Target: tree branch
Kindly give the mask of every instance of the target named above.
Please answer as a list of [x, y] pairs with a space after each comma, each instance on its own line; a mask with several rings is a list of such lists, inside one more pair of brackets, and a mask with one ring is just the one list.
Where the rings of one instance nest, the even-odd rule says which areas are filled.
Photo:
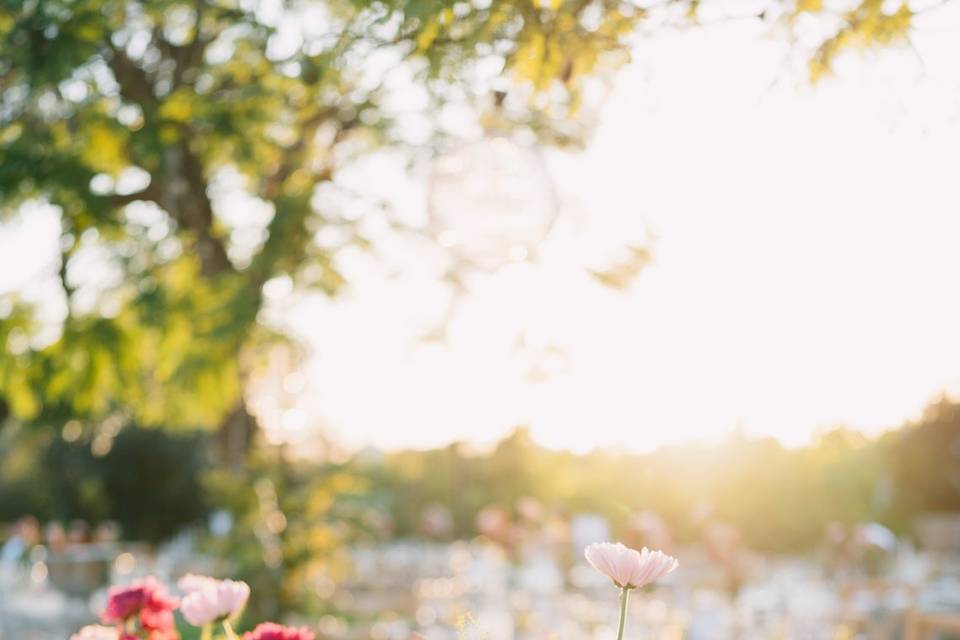
[[126, 51], [116, 46], [107, 39], [106, 43], [110, 53], [108, 60], [108, 65], [114, 74], [120, 88], [121, 96], [127, 101], [142, 106], [156, 105], [156, 96], [154, 87], [144, 70], [137, 65], [126, 53]]
[[161, 192], [151, 180], [151, 184], [142, 190], [133, 193], [125, 194], [119, 194], [108, 197], [112, 206], [121, 207], [136, 201], [151, 201], [159, 205], [161, 197]]
[[181, 227], [193, 234], [201, 264], [201, 270], [204, 275], [211, 276], [233, 271], [233, 266], [228, 256], [223, 240], [214, 233], [214, 216], [211, 202], [207, 193], [207, 184], [202, 163], [192, 151], [189, 142], [191, 133], [188, 127], [183, 126], [180, 142], [167, 156], [171, 159], [170, 174], [176, 177], [176, 182], [169, 191], [169, 200], [164, 207], [174, 218]]
[[302, 166], [302, 156], [304, 151], [313, 141], [321, 125], [334, 117], [339, 109], [335, 106], [330, 106], [319, 110], [303, 122], [301, 126], [301, 134], [295, 143], [284, 149], [284, 159], [279, 168], [265, 180], [261, 192], [264, 198], [271, 199], [277, 197], [283, 184], [298, 166]]

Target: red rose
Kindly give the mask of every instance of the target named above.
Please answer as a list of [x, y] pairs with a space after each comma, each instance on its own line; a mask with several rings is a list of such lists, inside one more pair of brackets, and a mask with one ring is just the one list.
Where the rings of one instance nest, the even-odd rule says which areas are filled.
[[168, 596], [164, 586], [153, 577], [148, 577], [143, 580], [136, 581], [125, 587], [114, 587], [108, 593], [108, 602], [100, 617], [104, 624], [123, 624], [136, 616], [141, 630], [147, 632], [149, 640], [173, 640], [177, 638], [173, 611], [178, 605], [178, 601]]
[[314, 640], [315, 634], [305, 628], [296, 628], [288, 627], [274, 623], [264, 623], [257, 626], [252, 632], [248, 632], [243, 636], [243, 640]]

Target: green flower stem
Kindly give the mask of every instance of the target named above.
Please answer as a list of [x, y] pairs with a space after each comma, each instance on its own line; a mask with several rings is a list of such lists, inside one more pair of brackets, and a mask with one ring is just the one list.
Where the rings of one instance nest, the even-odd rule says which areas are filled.
[[620, 615], [618, 632], [617, 636], [617, 640], [622, 640], [624, 632], [626, 617], [629, 594], [629, 588], [622, 588], [620, 596]]
[[208, 624], [203, 626], [201, 633], [201, 640], [212, 640], [212, 625]]
[[227, 638], [230, 640], [238, 640], [238, 637], [233, 628], [229, 620], [224, 620], [222, 624]]

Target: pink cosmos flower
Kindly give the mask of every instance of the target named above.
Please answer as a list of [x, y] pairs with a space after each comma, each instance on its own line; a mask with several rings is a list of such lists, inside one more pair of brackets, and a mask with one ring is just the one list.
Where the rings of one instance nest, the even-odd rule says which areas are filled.
[[249, 597], [250, 589], [246, 583], [240, 581], [226, 580], [217, 580], [210, 578], [203, 579], [197, 576], [185, 576], [191, 580], [180, 580], [181, 587], [185, 584], [192, 589], [184, 596], [180, 608], [187, 622], [195, 626], [202, 626], [215, 622], [221, 622], [238, 614], [245, 605]]
[[188, 573], [183, 576], [178, 580], [177, 585], [185, 594], [200, 590], [207, 587], [215, 586], [219, 581], [211, 577]]
[[97, 625], [88, 625], [79, 630], [77, 633], [71, 636], [70, 640], [119, 640], [120, 634], [117, 628]]
[[639, 588], [651, 583], [668, 574], [678, 567], [678, 561], [658, 550], [652, 552], [645, 547], [639, 552], [620, 543], [597, 543], [586, 547], [585, 558], [596, 570], [610, 578], [618, 587], [629, 589]]
[[243, 640], [314, 640], [315, 634], [305, 628], [296, 628], [288, 627], [274, 623], [264, 623], [257, 626], [252, 632], [244, 633]]
[[105, 624], [121, 624], [138, 615], [141, 627], [146, 631], [166, 631], [174, 628], [174, 620], [172, 612], [178, 605], [177, 599], [169, 597], [164, 586], [152, 576], [136, 581], [125, 587], [112, 587], [108, 593], [108, 601], [100, 620]]

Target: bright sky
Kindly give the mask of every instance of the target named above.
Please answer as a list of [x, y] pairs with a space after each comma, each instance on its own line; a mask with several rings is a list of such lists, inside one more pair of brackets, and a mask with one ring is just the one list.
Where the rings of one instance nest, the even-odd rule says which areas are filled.
[[[304, 410], [352, 442], [373, 442], [384, 446], [437, 445], [459, 437], [488, 443], [519, 423], [529, 423], [540, 443], [582, 450], [605, 445], [645, 449], [667, 441], [720, 437], [736, 426], [798, 444], [825, 427], [842, 424], [877, 432], [916, 415], [931, 397], [960, 383], [960, 298], [952, 294], [960, 267], [960, 190], [960, 83], [954, 64], [960, 54], [960, 29], [923, 31], [914, 43], [924, 58], [905, 50], [846, 64], [839, 78], [812, 89], [799, 76], [780, 81], [785, 51], [757, 25], [737, 24], [665, 36], [638, 49], [635, 64], [622, 72], [587, 152], [551, 158], [552, 173], [569, 208], [538, 265], [513, 265], [480, 281], [457, 309], [447, 346], [418, 343], [426, 318], [437, 318], [444, 297], [431, 278], [413, 276], [392, 280], [371, 275], [340, 301], [301, 308], [296, 322], [314, 345]], [[626, 294], [598, 287], [583, 272], [584, 245], [641, 238], [645, 224], [656, 235], [655, 262]], [[544, 381], [529, 381], [531, 358], [555, 344], [567, 355], [545, 353], [553, 375]], [[521, 332], [534, 352], [515, 349]]]
[[[388, 259], [356, 255], [346, 266], [352, 286], [337, 299], [286, 297], [277, 283], [274, 315], [304, 338], [311, 352], [301, 377], [290, 381], [285, 424], [304, 436], [320, 428], [351, 445], [432, 446], [460, 438], [487, 444], [524, 422], [543, 445], [581, 450], [617, 445], [643, 451], [664, 442], [721, 437], [737, 426], [799, 444], [826, 427], [842, 424], [875, 432], [916, 416], [926, 402], [945, 389], [960, 391], [960, 299], [955, 292], [960, 266], [960, 83], [955, 64], [960, 57], [960, 20], [943, 20], [918, 32], [913, 48], [842, 63], [839, 76], [814, 88], [784, 70], [785, 47], [759, 25], [741, 22], [663, 35], [638, 47], [635, 63], [620, 73], [595, 136], [585, 153], [549, 155], [549, 164], [564, 210], [537, 263], [512, 264], [493, 274], [477, 277], [455, 307], [445, 344], [420, 339], [444, 316], [450, 293], [436, 280], [436, 248], [405, 244], [387, 247]], [[597, 286], [584, 269], [599, 249], [642, 238], [654, 234], [654, 263], [626, 293]], [[0, 290], [12, 271], [25, 272], [40, 242], [49, 243], [49, 223], [38, 222], [21, 234], [0, 236]], [[387, 194], [413, 207], [423, 206], [424, 181], [398, 178], [376, 181], [403, 192]], [[353, 176], [359, 186], [370, 184], [369, 174]], [[404, 264], [398, 276], [383, 264]], [[390, 170], [373, 162], [366, 171]]]

